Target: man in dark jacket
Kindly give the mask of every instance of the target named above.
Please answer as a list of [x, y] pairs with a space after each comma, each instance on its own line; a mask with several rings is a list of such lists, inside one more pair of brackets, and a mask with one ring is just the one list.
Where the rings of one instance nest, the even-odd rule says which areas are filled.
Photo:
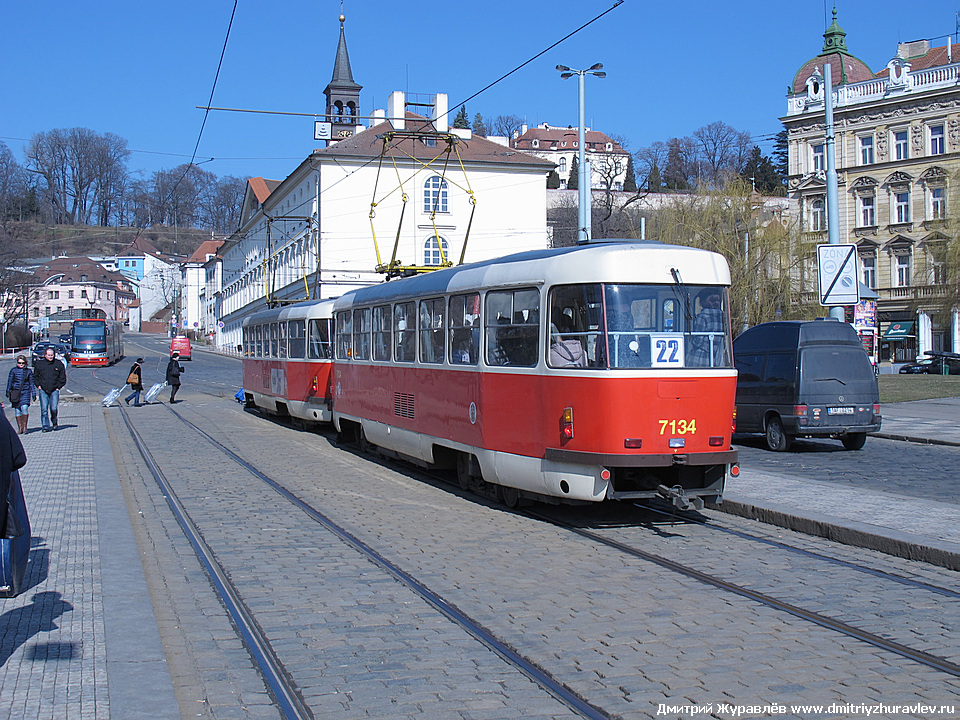
[[54, 348], [48, 347], [43, 358], [39, 358], [34, 365], [34, 379], [36, 383], [40, 401], [42, 432], [47, 432], [58, 429], [57, 415], [58, 411], [59, 391], [66, 383], [66, 371], [63, 363], [55, 358]]

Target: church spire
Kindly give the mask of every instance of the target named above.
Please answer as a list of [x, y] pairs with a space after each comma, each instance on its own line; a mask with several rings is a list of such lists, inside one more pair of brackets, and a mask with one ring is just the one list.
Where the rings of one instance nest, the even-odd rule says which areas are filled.
[[359, 123], [360, 91], [363, 87], [354, 81], [345, 39], [344, 26], [345, 17], [342, 13], [339, 18], [340, 22], [340, 33], [332, 79], [325, 89], [327, 122], [332, 123], [332, 141], [339, 140], [353, 135]]
[[835, 6], [832, 12], [833, 21], [823, 35], [824, 39], [824, 44], [822, 54], [837, 53], [850, 54], [845, 44], [845, 31], [837, 24], [837, 10]]

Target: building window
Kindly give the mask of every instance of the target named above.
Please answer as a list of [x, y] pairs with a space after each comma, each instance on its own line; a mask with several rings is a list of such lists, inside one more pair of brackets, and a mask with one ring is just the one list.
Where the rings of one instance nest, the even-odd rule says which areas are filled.
[[894, 194], [895, 213], [896, 223], [903, 224], [910, 222], [910, 192], [899, 192]]
[[897, 287], [906, 287], [910, 285], [911, 270], [911, 259], [910, 255], [897, 255], [896, 257]]
[[448, 244], [446, 240], [432, 235], [426, 242], [424, 248], [424, 265], [429, 266], [439, 265], [442, 263], [441, 252], [442, 245], [443, 257], [449, 261], [448, 248]]
[[941, 187], [937, 187], [930, 190], [930, 210], [929, 217], [932, 219], [946, 219], [946, 197], [945, 188]]
[[811, 146], [812, 160], [812, 168], [813, 172], [824, 172], [826, 169], [824, 144], [820, 143]]
[[811, 231], [822, 231], [827, 228], [826, 219], [825, 200], [821, 197], [813, 200], [811, 204]]
[[945, 150], [944, 141], [944, 125], [939, 125], [937, 126], [930, 126], [929, 130], [930, 136], [930, 155], [939, 155], [944, 154]]
[[424, 188], [424, 212], [442, 212], [444, 213], [448, 211], [448, 190], [446, 181], [438, 176], [434, 176], [426, 180]]
[[68, 290], [68, 299], [74, 299], [74, 290]]
[[874, 138], [871, 136], [859, 136], [860, 158], [860, 164], [865, 165], [874, 164]]
[[905, 129], [904, 131], [898, 131], [894, 133], [894, 144], [895, 160], [904, 160], [909, 159], [909, 150], [908, 133]]
[[859, 198], [860, 210], [859, 216], [861, 221], [861, 227], [871, 227], [876, 225], [875, 200], [875, 196], [863, 196]]
[[558, 172], [566, 172], [567, 168], [567, 159], [564, 157], [560, 157], [558, 165]]
[[861, 257], [862, 269], [862, 277], [864, 285], [872, 289], [876, 287], [876, 260], [875, 256], [866, 256]]

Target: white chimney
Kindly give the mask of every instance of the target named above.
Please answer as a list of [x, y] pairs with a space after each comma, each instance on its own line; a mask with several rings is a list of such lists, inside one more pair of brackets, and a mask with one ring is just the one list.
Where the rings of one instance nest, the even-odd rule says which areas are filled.
[[448, 108], [448, 98], [446, 94], [438, 93], [433, 97], [433, 106], [432, 119], [434, 122], [436, 132], [446, 133], [449, 127]]
[[372, 127], [383, 122], [386, 116], [384, 109], [375, 109], [372, 113], [370, 121], [370, 127]]
[[387, 116], [392, 125], [395, 130], [405, 130], [405, 96], [403, 91], [393, 91], [388, 99], [387, 112]]

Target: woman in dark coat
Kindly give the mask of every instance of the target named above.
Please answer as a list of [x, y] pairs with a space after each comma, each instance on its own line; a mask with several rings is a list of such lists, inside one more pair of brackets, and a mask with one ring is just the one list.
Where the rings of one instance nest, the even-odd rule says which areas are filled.
[[179, 361], [179, 352], [174, 351], [168, 364], [166, 371], [166, 380], [171, 388], [170, 404], [176, 404], [175, 398], [181, 384], [179, 375], [183, 372], [183, 368]]
[[[27, 430], [30, 402], [37, 399], [37, 390], [32, 370], [27, 365], [27, 360], [25, 356], [21, 355], [16, 358], [16, 366], [10, 370], [5, 394], [11, 400], [11, 404], [14, 408], [17, 421], [19, 434], [25, 434]], [[19, 394], [19, 398], [15, 401], [13, 395]]]
[[135, 406], [138, 407], [141, 405], [140, 400], [140, 394], [143, 390], [142, 377], [142, 368], [143, 358], [138, 358], [131, 368], [128, 377], [128, 382], [133, 392], [129, 396], [125, 398], [125, 403], [129, 406], [131, 399], [135, 400]]

